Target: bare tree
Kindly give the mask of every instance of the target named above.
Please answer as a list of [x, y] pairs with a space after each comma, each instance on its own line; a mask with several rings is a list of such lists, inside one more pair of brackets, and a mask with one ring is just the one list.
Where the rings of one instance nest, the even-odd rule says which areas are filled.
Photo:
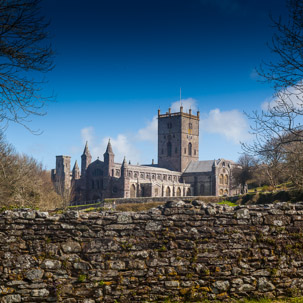
[[43, 109], [44, 103], [53, 98], [43, 96], [42, 89], [44, 80], [37, 80], [37, 73], [44, 73], [53, 69], [53, 52], [51, 46], [48, 41], [48, 35], [47, 30], [48, 24], [40, 13], [40, 0], [0, 0], [0, 120], [2, 127], [11, 121], [19, 123], [27, 127], [28, 118], [32, 115], [44, 115]]
[[235, 180], [235, 184], [239, 185], [240, 183], [241, 187], [241, 192], [245, 193], [246, 184], [247, 186], [247, 181], [252, 180], [253, 176], [254, 169], [256, 165], [256, 160], [253, 156], [246, 154], [242, 154], [239, 158], [237, 162], [238, 165], [233, 169], [233, 176]]
[[25, 206], [38, 207], [44, 209], [52, 209], [56, 207], [62, 207], [62, 199], [55, 191], [51, 181], [50, 172], [43, 169], [41, 164], [31, 157], [17, 154], [12, 146], [5, 141], [1, 132], [0, 133], [0, 207], [7, 206], [15, 206], [20, 207]]
[[290, 165], [296, 158], [298, 151], [303, 148], [303, 130], [302, 126], [303, 118], [303, 54], [302, 50], [303, 44], [303, 0], [287, 0], [288, 11], [289, 13], [286, 23], [280, 17], [277, 21], [272, 18], [273, 25], [276, 31], [269, 46], [273, 54], [273, 61], [268, 62], [261, 65], [258, 71], [263, 80], [272, 84], [274, 90], [274, 94], [266, 109], [260, 112], [256, 111], [247, 115], [253, 122], [251, 127], [252, 132], [255, 136], [255, 141], [251, 144], [243, 144], [244, 151], [259, 157], [266, 165], [271, 184], [275, 186], [281, 171], [285, 172], [286, 168], [291, 166], [302, 171], [302, 167], [298, 167], [298, 165]]

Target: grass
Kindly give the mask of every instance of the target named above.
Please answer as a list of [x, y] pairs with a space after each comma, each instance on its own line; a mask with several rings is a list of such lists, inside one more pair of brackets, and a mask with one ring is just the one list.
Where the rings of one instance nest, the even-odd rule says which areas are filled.
[[233, 207], [237, 206], [237, 204], [226, 200], [216, 203], [222, 205], [227, 205]]

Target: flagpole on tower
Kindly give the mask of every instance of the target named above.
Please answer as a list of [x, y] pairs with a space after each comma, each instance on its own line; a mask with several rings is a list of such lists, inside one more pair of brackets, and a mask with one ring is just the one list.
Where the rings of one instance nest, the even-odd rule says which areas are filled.
[[180, 89], [180, 108], [182, 106], [181, 99], [181, 86]]

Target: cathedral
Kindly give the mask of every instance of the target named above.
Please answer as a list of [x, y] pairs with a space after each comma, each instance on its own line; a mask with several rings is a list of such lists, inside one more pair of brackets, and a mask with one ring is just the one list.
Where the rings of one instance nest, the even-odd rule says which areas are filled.
[[98, 159], [92, 162], [92, 158], [87, 142], [81, 157], [81, 172], [76, 161], [71, 172], [70, 156], [56, 156], [56, 169], [52, 169], [52, 180], [58, 193], [62, 194], [66, 192], [71, 193], [71, 201], [81, 201], [86, 202], [100, 200], [107, 198], [161, 197], [182, 196], [212, 196], [235, 195], [240, 193], [240, 186], [233, 181], [233, 169], [238, 166], [233, 161], [222, 159], [215, 160], [199, 161], [199, 110], [195, 116], [190, 109], [188, 113], [182, 111], [184, 107], [180, 106], [180, 112], [172, 113], [170, 108], [164, 115], [158, 109], [158, 164], [153, 163], [149, 165], [132, 165], [124, 159], [122, 163], [116, 163], [113, 149], [109, 140], [104, 156], [103, 161]]

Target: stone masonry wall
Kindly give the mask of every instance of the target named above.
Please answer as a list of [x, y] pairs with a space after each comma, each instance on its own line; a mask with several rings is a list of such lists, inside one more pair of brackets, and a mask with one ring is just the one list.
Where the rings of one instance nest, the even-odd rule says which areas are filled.
[[303, 203], [294, 204], [280, 203], [273, 205], [242, 207], [231, 207], [197, 201], [189, 202], [175, 201], [147, 212], [135, 213], [122, 213], [114, 212], [90, 213], [71, 211], [58, 215], [32, 210], [5, 211], [0, 214], [0, 302], [64, 302], [68, 303], [81, 302], [87, 303], [102, 302], [145, 302], [170, 300], [180, 302], [207, 299], [225, 299], [252, 296], [292, 296], [301, 294], [303, 287]]

